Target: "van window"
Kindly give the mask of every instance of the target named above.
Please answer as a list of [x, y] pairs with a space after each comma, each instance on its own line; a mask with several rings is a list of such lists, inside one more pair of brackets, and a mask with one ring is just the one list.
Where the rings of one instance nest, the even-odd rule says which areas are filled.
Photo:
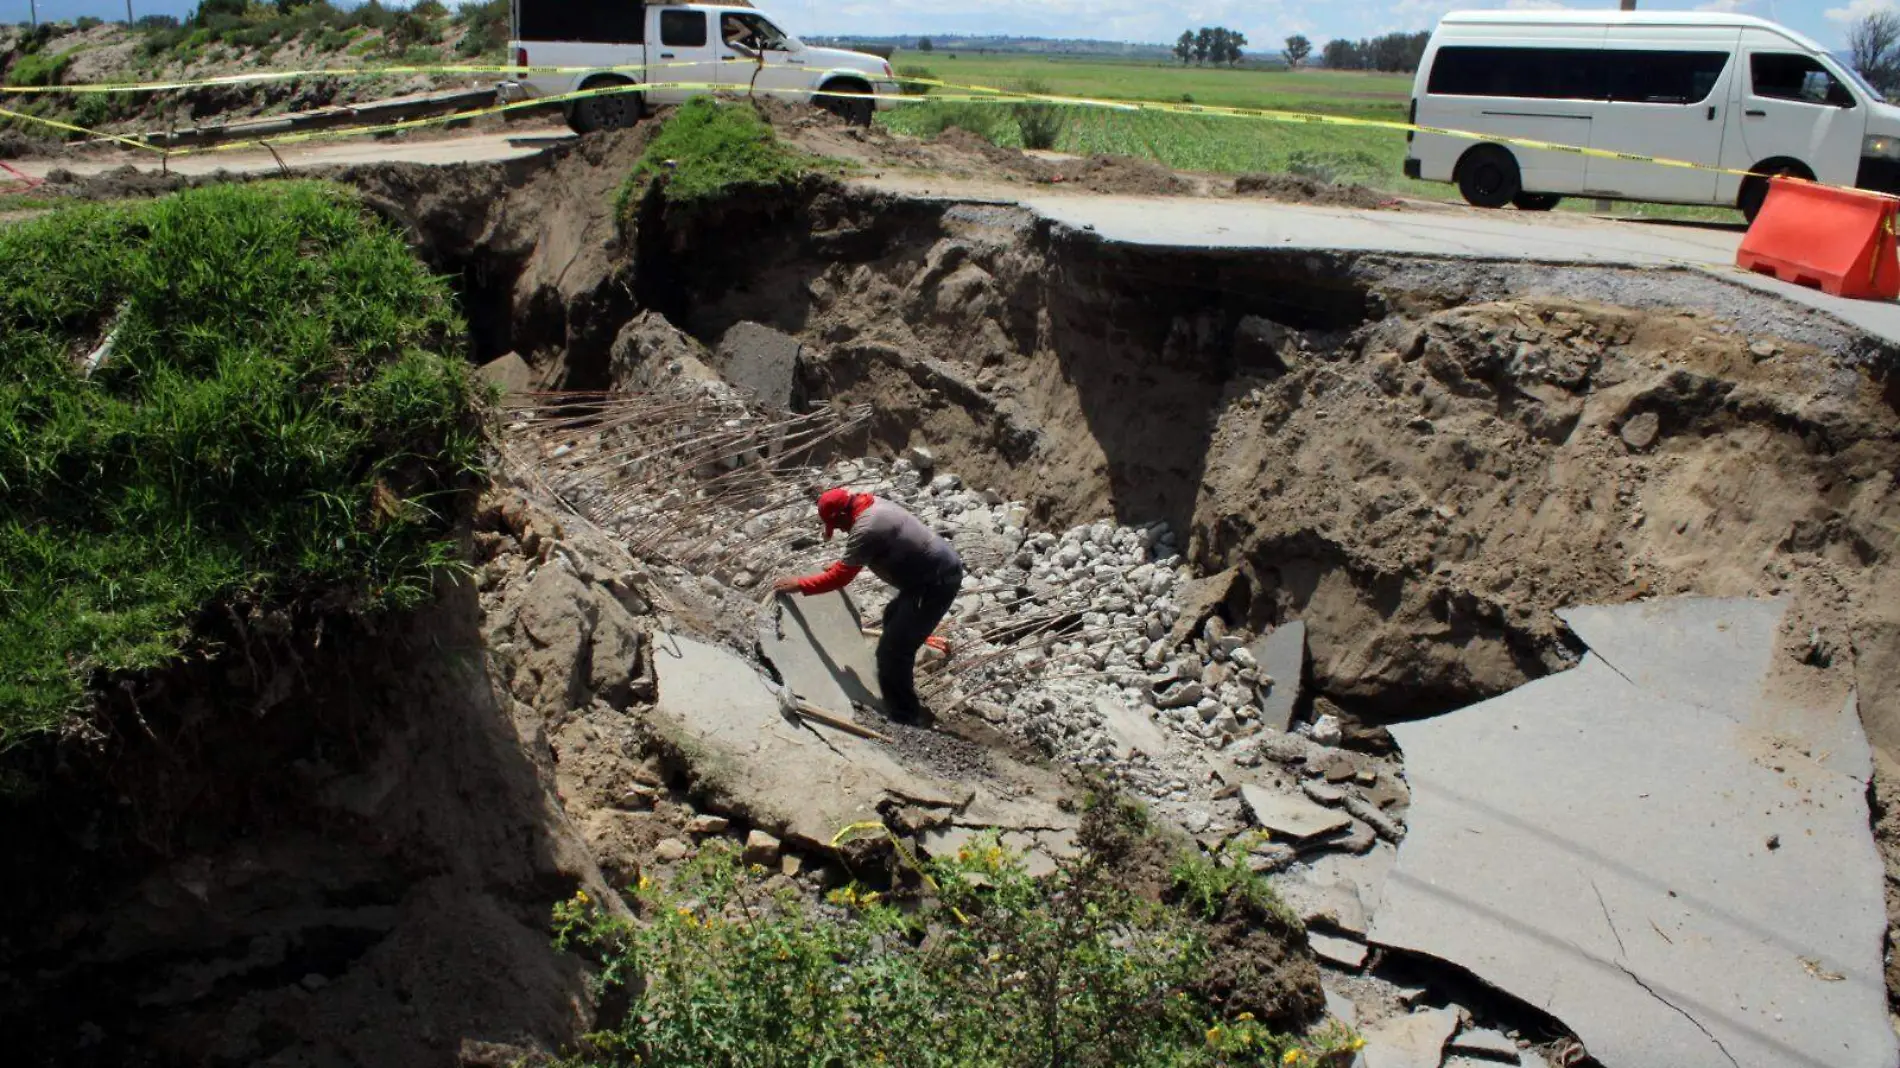
[[1704, 102], [1718, 83], [1728, 63], [1730, 53], [1635, 50], [1606, 50], [1602, 55], [1607, 67], [1607, 99], [1614, 101], [1689, 105]]
[[671, 47], [701, 47], [707, 43], [707, 21], [706, 12], [668, 9], [661, 12], [661, 45]]
[[1854, 98], [1849, 90], [1812, 56], [1796, 53], [1778, 53], [1762, 52], [1751, 55], [1752, 92], [1759, 97], [1849, 108], [1855, 107]]
[[1451, 46], [1439, 49], [1429, 77], [1427, 90], [1429, 94], [1557, 99], [1595, 99], [1600, 98], [1602, 50], [1523, 48], [1476, 46]]
[[574, 3], [569, 0], [520, 0], [518, 34], [520, 40], [635, 44], [644, 43], [646, 7], [631, 0], [603, 3]]
[[1450, 46], [1439, 50], [1426, 87], [1430, 94], [1691, 104], [1708, 99], [1727, 65], [1728, 53], [1716, 51], [1621, 50]]

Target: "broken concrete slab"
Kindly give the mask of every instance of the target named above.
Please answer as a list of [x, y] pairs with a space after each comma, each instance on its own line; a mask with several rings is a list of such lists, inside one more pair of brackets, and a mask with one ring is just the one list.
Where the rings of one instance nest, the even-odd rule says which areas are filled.
[[1515, 1041], [1495, 1030], [1475, 1028], [1462, 1031], [1445, 1046], [1447, 1053], [1512, 1064], [1518, 1063], [1518, 1049]]
[[1167, 732], [1142, 709], [1133, 708], [1114, 698], [1098, 697], [1094, 703], [1095, 710], [1102, 718], [1102, 725], [1111, 742], [1113, 756], [1118, 761], [1128, 761], [1137, 751], [1154, 758], [1169, 752], [1170, 744]]
[[1301, 797], [1283, 795], [1253, 784], [1242, 784], [1240, 788], [1243, 801], [1258, 825], [1276, 834], [1297, 839], [1306, 839], [1348, 827], [1352, 821], [1348, 815], [1318, 805]]
[[1355, 969], [1362, 967], [1369, 953], [1368, 946], [1364, 943], [1348, 938], [1309, 929], [1306, 934], [1310, 946], [1319, 958], [1344, 968]]
[[1304, 621], [1295, 620], [1281, 625], [1248, 647], [1262, 675], [1272, 679], [1271, 687], [1262, 687], [1265, 692], [1260, 702], [1261, 712], [1260, 722], [1267, 728], [1283, 732], [1289, 730], [1295, 706], [1300, 696], [1306, 655], [1306, 629]]
[[1228, 600], [1241, 576], [1238, 568], [1230, 568], [1216, 574], [1186, 582], [1174, 597], [1179, 614], [1165, 639], [1167, 648], [1172, 650], [1201, 630], [1205, 622]]
[[1357, 1025], [1358, 1006], [1352, 999], [1339, 993], [1322, 982], [1322, 991], [1325, 1001], [1327, 1014], [1348, 1027], [1353, 1027]]
[[797, 378], [803, 347], [798, 339], [757, 322], [742, 321], [727, 330], [721, 339], [715, 357], [715, 366], [727, 382], [772, 407], [788, 410], [794, 408], [797, 400]]
[[1680, 597], [1612, 605], [1580, 606], [1557, 611], [1558, 617], [1601, 659], [1634, 685], [1665, 698], [1732, 716], [1752, 708], [1760, 692], [1788, 600]]
[[874, 648], [862, 633], [861, 617], [842, 591], [809, 597], [778, 594], [766, 609], [759, 633], [760, 652], [794, 694], [834, 714], [848, 717], [853, 702], [882, 711], [883, 704], [876, 677]]
[[1286, 905], [1300, 915], [1303, 922], [1329, 927], [1361, 937], [1365, 935], [1368, 925], [1367, 913], [1355, 887], [1351, 882], [1323, 881], [1309, 871], [1284, 873], [1270, 878], [1270, 884]]
[[517, 396], [535, 391], [538, 387], [538, 377], [534, 370], [519, 354], [511, 352], [480, 366], [476, 372], [484, 381], [497, 387], [506, 395]]
[[[1708, 692], [1745, 702], [1755, 695], [1719, 678], [1698, 694], [1684, 677], [1702, 666], [1672, 672], [1646, 645], [1717, 658], [1758, 681], [1772, 654], [1775, 629], [1754, 612], [1713, 611], [1705, 605], [1685, 613], [1660, 609], [1650, 616], [1660, 630], [1725, 622], [1748, 643], [1613, 631], [1606, 640], [1630, 668], [1617, 670], [1591, 652], [1578, 667], [1459, 712], [1393, 727], [1414, 793], [1408, 833], [1370, 931], [1373, 942], [1446, 959], [1563, 1021], [1605, 1065], [1669, 1065], [1681, 1068], [1892, 1068], [1900, 1051], [1887, 1017], [1881, 952], [1886, 924], [1880, 860], [1870, 834], [1864, 785], [1796, 754], [1776, 752], [1726, 708], [1710, 709]], [[1699, 705], [1669, 698], [1667, 693], [1696, 695]], [[1631, 681], [1659, 680], [1664, 692]]]
[[723, 649], [680, 636], [658, 636], [653, 645], [659, 699], [648, 719], [655, 731], [690, 763], [699, 785], [752, 824], [806, 848], [826, 849], [836, 831], [851, 823], [880, 820], [879, 805], [891, 799], [944, 808], [960, 808], [969, 801], [971, 791], [903, 766], [872, 741], [787, 719], [769, 683], [746, 661]]
[[1383, 896], [1386, 881], [1397, 861], [1398, 850], [1389, 843], [1380, 842], [1364, 855], [1331, 854], [1315, 858], [1308, 868], [1309, 878], [1317, 882], [1328, 882], [1354, 886], [1360, 902], [1370, 916], [1376, 914]]
[[1363, 1033], [1365, 1045], [1362, 1051], [1366, 1068], [1439, 1068], [1445, 1044], [1458, 1024], [1457, 1014], [1445, 1009], [1429, 1009], [1389, 1019]]
[[755, 828], [747, 844], [761, 858], [771, 850], [771, 836], [796, 849], [828, 850], [834, 834], [853, 823], [883, 822], [882, 812], [893, 805], [927, 810], [926, 819], [942, 830], [926, 834], [927, 847], [950, 849], [985, 830], [996, 831], [1005, 846], [1029, 853], [1028, 868], [1036, 874], [1052, 870], [1056, 861], [1075, 854], [1079, 817], [1065, 810], [1066, 788], [1057, 773], [991, 754], [989, 778], [966, 786], [904, 765], [886, 747], [870, 740], [809, 725], [782, 712], [775, 687], [745, 660], [724, 649], [680, 636], [658, 635], [653, 644], [659, 698], [647, 721], [655, 734], [687, 763], [696, 787], [710, 795], [708, 806], [742, 817]]

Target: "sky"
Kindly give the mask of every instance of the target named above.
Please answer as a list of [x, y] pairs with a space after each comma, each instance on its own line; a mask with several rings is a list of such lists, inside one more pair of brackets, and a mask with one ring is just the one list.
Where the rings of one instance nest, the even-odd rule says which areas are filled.
[[[1429, 29], [1447, 10], [1486, 7], [1543, 8], [1614, 8], [1615, 0], [1471, 0], [1449, 3], [1436, 0], [1025, 0], [753, 0], [796, 35], [879, 34], [990, 34], [1168, 43], [1187, 27], [1224, 26], [1245, 33], [1253, 50], [1273, 49], [1290, 34], [1304, 34], [1318, 44], [1335, 37], [1359, 38], [1388, 32]], [[1725, 10], [1773, 18], [1833, 49], [1841, 48], [1847, 25], [1869, 10], [1900, 7], [1900, 0], [1638, 0], [1644, 10]], [[126, 0], [38, 0], [40, 16], [48, 20], [68, 20], [87, 15], [123, 19]], [[135, 14], [186, 14], [196, 6], [196, 0], [131, 0]], [[0, 22], [26, 21], [29, 0], [0, 0]]]

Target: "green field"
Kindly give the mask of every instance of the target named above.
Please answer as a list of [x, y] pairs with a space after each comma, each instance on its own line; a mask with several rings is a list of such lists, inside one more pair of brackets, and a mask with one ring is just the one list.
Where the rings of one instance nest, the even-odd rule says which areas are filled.
[[[1344, 117], [1404, 121], [1411, 76], [1331, 71], [1270, 71], [1192, 67], [1129, 61], [1023, 56], [959, 56], [938, 52], [902, 54], [892, 60], [902, 74], [921, 66], [946, 83], [1007, 89], [1038, 82], [1054, 95], [1269, 109]], [[1392, 131], [1247, 118], [1120, 112], [1099, 108], [1069, 107], [1054, 149], [1068, 153], [1145, 156], [1177, 169], [1223, 173], [1294, 172], [1333, 181], [1356, 182], [1407, 195], [1443, 198], [1450, 187], [1404, 180], [1399, 170], [1405, 154], [1405, 135]], [[963, 126], [1005, 145], [1022, 146], [1008, 106], [932, 102], [928, 99], [882, 116], [894, 130], [930, 137], [947, 125]]]
[[1404, 119], [1413, 79], [1411, 75], [1311, 70], [1294, 72], [1165, 65], [1148, 62], [1053, 56], [971, 56], [940, 52], [899, 54], [892, 59], [896, 67], [926, 66], [941, 80], [955, 84], [1007, 88], [1028, 80], [1039, 80], [1061, 95], [1293, 110], [1399, 121]]
[[[1235, 107], [1404, 122], [1413, 76], [1364, 72], [1222, 69], [1098, 57], [962, 54], [902, 52], [891, 59], [901, 75], [928, 76], [956, 85], [1015, 90], [1035, 83], [1052, 95]], [[1130, 111], [1068, 106], [1053, 150], [1077, 154], [1111, 154], [1151, 158], [1174, 169], [1218, 173], [1288, 172], [1330, 181], [1357, 183], [1402, 196], [1439, 200], [1459, 200], [1453, 185], [1404, 179], [1405, 135], [1401, 132], [1344, 125]], [[880, 115], [880, 121], [900, 132], [928, 138], [955, 124], [1006, 146], [1024, 147], [1009, 105], [933, 101], [925, 94], [918, 102]], [[1739, 214], [1729, 209], [1617, 203], [1615, 214], [1712, 221], [1739, 221]], [[1566, 210], [1593, 210], [1593, 201], [1565, 200]]]

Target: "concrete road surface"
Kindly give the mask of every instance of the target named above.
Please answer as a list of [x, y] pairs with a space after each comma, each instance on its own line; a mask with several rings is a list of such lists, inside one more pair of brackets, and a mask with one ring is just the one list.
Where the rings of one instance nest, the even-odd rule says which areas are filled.
[[[1742, 232], [1739, 228], [1606, 219], [1565, 213], [1482, 212], [1456, 207], [1400, 211], [1376, 211], [1287, 204], [1264, 200], [1126, 197], [1048, 191], [930, 176], [887, 174], [856, 179], [856, 183], [896, 192], [956, 200], [1006, 201], [1020, 204], [1058, 223], [1091, 230], [1109, 240], [1156, 246], [1371, 252], [1504, 262], [1688, 268], [1769, 293], [1828, 315], [1885, 341], [1900, 345], [1900, 303], [1845, 300], [1737, 270], [1733, 265]], [[321, 142], [278, 149], [290, 169], [371, 162], [455, 163], [503, 160], [531, 155], [569, 136], [560, 127], [416, 140]], [[268, 151], [252, 148], [179, 156], [169, 169], [186, 174], [272, 172], [279, 166]], [[13, 166], [38, 178], [57, 166], [81, 174], [110, 170], [131, 163], [156, 170], [159, 161], [130, 154], [103, 161], [21, 161]]]

